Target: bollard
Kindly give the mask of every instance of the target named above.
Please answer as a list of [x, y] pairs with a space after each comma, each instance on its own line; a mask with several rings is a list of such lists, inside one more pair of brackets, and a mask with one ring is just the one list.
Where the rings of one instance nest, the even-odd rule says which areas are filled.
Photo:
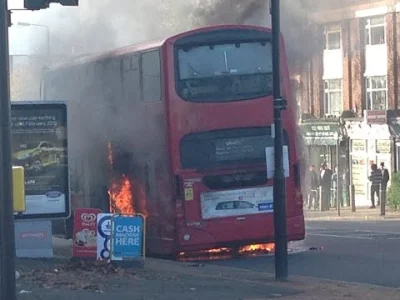
[[380, 189], [380, 210], [381, 210], [380, 214], [381, 216], [385, 216], [386, 210], [386, 190], [384, 190]]
[[351, 208], [352, 212], [356, 212], [355, 197], [355, 187], [354, 185], [350, 185], [350, 192]]

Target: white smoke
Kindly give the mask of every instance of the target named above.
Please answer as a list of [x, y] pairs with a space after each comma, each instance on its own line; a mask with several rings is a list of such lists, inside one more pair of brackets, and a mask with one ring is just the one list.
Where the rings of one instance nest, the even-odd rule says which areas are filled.
[[[96, 52], [107, 50], [143, 41], [161, 38], [199, 26], [220, 23], [249, 23], [259, 25], [268, 25], [268, 19], [267, 0], [240, 1], [236, 0], [188, 0], [184, 1], [176, 0], [81, 0], [79, 7], [63, 7], [53, 3], [49, 9], [36, 12], [14, 12], [13, 21], [15, 25], [20, 21], [48, 26], [51, 34], [51, 41], [52, 53], [56, 55]], [[21, 35], [23, 28], [12, 28], [11, 41], [12, 49], [17, 45], [32, 49], [35, 54], [38, 48], [44, 50], [43, 43], [48, 42], [43, 39], [43, 28], [31, 27], [25, 31], [30, 35], [25, 34]], [[9, 2], [14, 3], [19, 0]]]

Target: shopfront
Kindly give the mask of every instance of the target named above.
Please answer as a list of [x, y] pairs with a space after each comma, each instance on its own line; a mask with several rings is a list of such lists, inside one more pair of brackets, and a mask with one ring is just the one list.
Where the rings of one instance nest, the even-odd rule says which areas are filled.
[[371, 205], [370, 196], [370, 182], [368, 178], [371, 172], [371, 165], [374, 164], [380, 165], [383, 161], [390, 174], [392, 163], [392, 156], [393, 140], [387, 122], [387, 118], [383, 118], [384, 114], [386, 117], [386, 110], [378, 113], [383, 117], [377, 118], [372, 116], [366, 112], [364, 119], [347, 121], [345, 124], [347, 133], [349, 137], [350, 171], [350, 182], [354, 189], [355, 207], [363, 207]]
[[318, 170], [322, 163], [327, 163], [332, 170], [336, 166], [345, 164], [345, 159], [346, 155], [345, 146], [346, 141], [344, 133], [339, 121], [311, 120], [309, 122], [305, 122], [300, 125], [304, 143], [306, 150], [306, 160], [309, 165], [315, 165]]

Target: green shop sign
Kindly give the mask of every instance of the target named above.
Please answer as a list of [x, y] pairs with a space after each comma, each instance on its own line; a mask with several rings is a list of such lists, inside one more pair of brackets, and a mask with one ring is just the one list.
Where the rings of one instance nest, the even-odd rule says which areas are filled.
[[326, 145], [335, 146], [337, 143], [337, 139], [340, 134], [340, 128], [338, 123], [309, 123], [305, 124], [300, 125], [302, 135], [307, 145]]

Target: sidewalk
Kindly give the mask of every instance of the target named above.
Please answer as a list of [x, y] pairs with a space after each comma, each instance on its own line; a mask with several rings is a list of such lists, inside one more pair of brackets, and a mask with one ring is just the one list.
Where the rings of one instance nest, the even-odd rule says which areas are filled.
[[352, 212], [350, 207], [341, 208], [340, 217], [339, 218], [336, 208], [334, 208], [329, 211], [322, 212], [320, 211], [309, 210], [306, 208], [304, 208], [304, 213], [306, 221], [310, 221], [337, 220], [385, 220], [400, 220], [400, 212], [392, 212], [388, 207], [385, 216], [380, 216], [380, 206], [374, 209], [370, 209], [367, 207], [357, 208], [356, 212]]
[[155, 300], [195, 300], [200, 299], [215, 300], [258, 300], [275, 299], [308, 300], [334, 300], [345, 299], [368, 300], [400, 299], [400, 291], [386, 288], [329, 281], [303, 277], [290, 277], [290, 281], [285, 283], [276, 283], [270, 274], [198, 263], [183, 263], [154, 259], [146, 259], [145, 268], [117, 268], [107, 264], [97, 263], [73, 263], [67, 258], [60, 258], [49, 260], [18, 260], [18, 269], [21, 274], [21, 278], [17, 280], [18, 300], [50, 300], [54, 299], [61, 300], [75, 299], [80, 300], [126, 299]]

